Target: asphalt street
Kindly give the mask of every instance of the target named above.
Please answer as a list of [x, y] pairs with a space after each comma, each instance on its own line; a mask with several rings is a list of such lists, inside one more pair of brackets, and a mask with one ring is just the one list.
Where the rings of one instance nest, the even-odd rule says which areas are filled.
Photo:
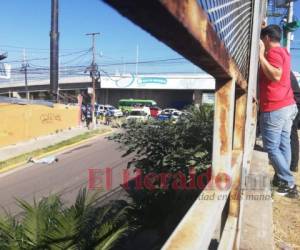
[[[59, 161], [49, 164], [30, 164], [6, 173], [0, 175], [0, 206], [6, 210], [15, 213], [20, 210], [16, 205], [16, 198], [25, 200], [32, 203], [34, 199], [38, 200], [42, 197], [54, 193], [58, 193], [62, 195], [63, 200], [67, 203], [74, 202], [78, 190], [88, 185], [89, 169], [111, 169], [111, 189], [106, 190], [106, 178], [102, 178], [102, 185], [104, 188], [93, 192], [100, 192], [99, 195], [104, 195], [121, 185], [123, 178], [123, 169], [126, 169], [127, 163], [129, 158], [121, 158], [123, 152], [119, 151], [118, 144], [107, 140], [104, 136], [101, 136], [75, 148], [67, 150], [56, 155]], [[96, 182], [97, 187], [99, 187], [99, 182]]]

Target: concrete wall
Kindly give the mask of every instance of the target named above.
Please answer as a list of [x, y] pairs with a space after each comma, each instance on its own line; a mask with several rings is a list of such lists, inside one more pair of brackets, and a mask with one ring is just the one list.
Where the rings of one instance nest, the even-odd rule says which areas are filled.
[[27, 105], [5, 104], [0, 104], [0, 147], [28, 140], [39, 136], [46, 135], [62, 129], [68, 129], [66, 128], [77, 126], [78, 122], [78, 107], [69, 107], [57, 104], [53, 108], [39, 105]]

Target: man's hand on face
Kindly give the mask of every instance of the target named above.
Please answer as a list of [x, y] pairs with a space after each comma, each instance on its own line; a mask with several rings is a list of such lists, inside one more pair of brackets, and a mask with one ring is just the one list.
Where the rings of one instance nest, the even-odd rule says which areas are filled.
[[260, 58], [263, 57], [264, 57], [265, 53], [265, 46], [262, 40], [260, 40], [260, 45], [259, 43], [260, 49], [260, 56], [259, 54]]

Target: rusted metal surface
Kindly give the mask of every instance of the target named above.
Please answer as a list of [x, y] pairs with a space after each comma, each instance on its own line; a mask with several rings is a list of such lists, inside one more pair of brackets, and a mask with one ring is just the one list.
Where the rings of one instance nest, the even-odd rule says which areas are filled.
[[[232, 234], [233, 230], [237, 231], [237, 224], [239, 217], [240, 208], [241, 186], [242, 172], [243, 174], [242, 167], [243, 152], [245, 133], [246, 117], [247, 97], [247, 93], [243, 93], [242, 91], [236, 90], [235, 101], [235, 118], [234, 123], [233, 146], [233, 155], [232, 159], [239, 162], [239, 164], [231, 164], [237, 169], [233, 169], [232, 182], [230, 197], [229, 214], [228, 212], [229, 218], [236, 218], [231, 220], [235, 222], [235, 228], [233, 229], [233, 225], [226, 225], [231, 229], [227, 233]], [[223, 242], [221, 243], [225, 245], [229, 244], [223, 248], [229, 249], [227, 247], [231, 245], [232, 241], [230, 240], [224, 240], [222, 236]], [[236, 244], [236, 242], [234, 239], [233, 243]]]
[[[230, 196], [228, 216], [222, 235], [219, 249], [238, 249], [239, 245], [240, 229], [240, 223], [244, 204], [240, 198], [241, 184], [249, 166], [255, 136], [256, 118], [256, 102], [252, 102], [256, 97], [256, 86], [258, 62], [258, 45], [261, 21], [263, 16], [265, 0], [222, 1], [216, 0], [212, 1], [192, 0], [103, 0], [108, 4], [117, 9], [120, 13], [134, 22], [192, 62], [200, 67], [215, 77], [216, 82], [214, 124], [213, 157], [212, 162], [213, 176], [224, 173], [231, 177], [232, 184], [230, 190], [222, 191], [215, 189], [205, 189], [202, 194], [211, 195], [226, 195], [224, 199], [211, 199], [207, 200], [197, 199], [165, 244], [163, 249], [207, 249], [217, 225], [219, 224], [224, 207]], [[247, 27], [243, 33], [229, 37], [225, 31], [232, 26], [237, 31]], [[235, 24], [230, 16], [239, 11], [234, 20], [238, 20], [243, 25]], [[228, 11], [226, 6], [239, 1], [237, 9], [234, 4]], [[228, 17], [227, 21], [218, 27], [217, 23]], [[201, 7], [198, 2], [207, 4], [207, 8]], [[223, 17], [218, 9], [226, 11]], [[217, 17], [213, 17], [215, 12], [219, 13]], [[241, 37], [247, 40], [241, 42]], [[247, 12], [247, 17], [242, 15]], [[242, 35], [247, 32], [247, 36]]]
[[229, 214], [229, 215], [237, 218], [238, 220], [240, 208], [240, 202], [241, 182], [241, 169], [242, 165], [243, 151], [241, 150], [234, 150], [232, 155], [232, 165], [234, 169], [233, 170], [232, 180], [230, 197]]
[[[224, 190], [217, 188], [213, 180], [210, 182], [187, 213], [168, 240], [162, 249], [167, 250], [180, 249], [184, 250], [191, 249], [207, 249], [211, 241], [215, 229], [219, 222], [217, 218], [221, 218], [221, 215], [231, 191], [231, 187], [229, 184]], [[232, 164], [234, 170], [238, 171], [242, 163], [242, 151], [233, 151]]]
[[228, 217], [223, 231], [221, 240], [218, 246], [218, 250], [230, 250], [234, 249], [236, 233], [237, 231], [237, 223], [238, 219], [237, 217], [229, 216]]
[[[210, 243], [216, 227], [218, 223], [218, 220], [212, 219], [212, 215], [216, 218], [221, 217], [221, 214], [226, 202], [230, 190], [220, 190], [216, 189], [206, 188], [201, 194], [184, 217], [168, 240], [165, 244], [162, 249], [165, 250], [172, 250], [207, 249]], [[213, 184], [209, 183], [207, 187], [211, 187]], [[204, 197], [208, 197], [205, 200]]]
[[175, 50], [189, 60], [203, 69], [216, 78], [223, 79], [236, 78], [238, 83], [242, 89], [246, 89], [247, 83], [245, 78], [243, 77], [234, 61], [228, 53], [223, 42], [219, 38], [208, 19], [207, 15], [199, 5], [196, 0], [130, 0], [103, 0], [107, 3], [118, 10], [122, 14], [140, 26], [161, 41]]
[[216, 83], [215, 102], [214, 123], [213, 138], [214, 136], [213, 145], [212, 166], [213, 172], [213, 176], [217, 176], [219, 172], [227, 172], [230, 176], [231, 166], [233, 131], [234, 107], [235, 81], [231, 80], [225, 81], [217, 80]]
[[247, 93], [246, 93], [242, 91], [236, 90], [235, 101], [235, 109], [234, 130], [234, 134], [233, 149], [240, 150], [242, 150], [244, 145], [244, 139], [245, 133], [244, 135], [245, 129], [246, 114], [247, 100]]
[[231, 191], [229, 197], [229, 201], [226, 201], [230, 204], [227, 212], [227, 216], [225, 221], [225, 225], [222, 231], [222, 235], [221, 235], [219, 244], [218, 249], [232, 249], [236, 242], [237, 223], [238, 221], [240, 196], [240, 175], [242, 163], [243, 155], [243, 150], [233, 150], [232, 155], [232, 170], [233, 170], [231, 182]]

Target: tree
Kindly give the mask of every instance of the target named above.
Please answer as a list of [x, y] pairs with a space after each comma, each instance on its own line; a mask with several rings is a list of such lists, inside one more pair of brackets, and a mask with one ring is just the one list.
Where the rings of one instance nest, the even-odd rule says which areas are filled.
[[19, 249], [23, 250], [44, 249], [84, 249], [88, 250], [93, 249], [97, 249], [106, 250], [111, 249], [117, 244], [119, 240], [129, 232], [129, 226], [127, 220], [127, 216], [128, 204], [124, 201], [114, 201], [103, 206], [99, 206], [99, 198], [95, 195], [89, 196], [84, 188], [78, 195], [75, 204], [67, 207], [63, 204], [59, 196], [53, 195], [43, 199], [38, 202], [34, 201], [33, 205], [18, 199], [18, 203], [22, 210], [21, 214], [17, 216], [13, 216], [8, 214], [3, 218], [0, 219], [0, 249]]

